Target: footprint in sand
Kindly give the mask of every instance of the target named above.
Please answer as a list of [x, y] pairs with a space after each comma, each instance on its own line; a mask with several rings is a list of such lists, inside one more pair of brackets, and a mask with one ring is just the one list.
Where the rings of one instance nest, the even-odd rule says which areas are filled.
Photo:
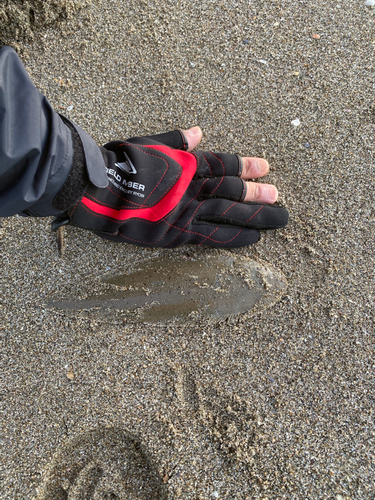
[[175, 384], [176, 392], [181, 403], [188, 412], [193, 414], [208, 432], [212, 440], [227, 459], [249, 464], [253, 462], [257, 418], [256, 414], [252, 411], [248, 402], [236, 396], [229, 396], [221, 394], [213, 388], [205, 389], [198, 387], [193, 377], [187, 372], [179, 370]]
[[36, 500], [162, 500], [167, 498], [165, 488], [154, 465], [139, 442], [132, 436], [120, 429], [110, 428], [91, 430], [80, 434], [63, 445], [54, 456], [46, 471]]

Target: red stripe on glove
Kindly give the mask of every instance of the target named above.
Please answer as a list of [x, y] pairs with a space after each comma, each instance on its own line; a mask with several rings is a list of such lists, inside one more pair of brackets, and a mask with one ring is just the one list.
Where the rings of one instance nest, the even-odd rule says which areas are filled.
[[136, 209], [119, 209], [119, 210], [102, 205], [84, 196], [80, 202], [95, 213], [99, 214], [118, 221], [125, 221], [130, 218], [139, 218], [153, 222], [156, 222], [162, 219], [172, 210], [176, 207], [185, 193], [192, 179], [196, 172], [197, 160], [193, 154], [183, 151], [172, 149], [166, 146], [161, 146], [149, 145], [144, 147], [160, 151], [174, 160], [182, 167], [182, 175], [168, 193], [155, 205], [151, 207]]

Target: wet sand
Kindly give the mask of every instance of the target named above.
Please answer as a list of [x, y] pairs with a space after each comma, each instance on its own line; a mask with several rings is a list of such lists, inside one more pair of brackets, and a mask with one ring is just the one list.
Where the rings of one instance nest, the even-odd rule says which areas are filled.
[[[103, 282], [104, 277], [128, 274], [148, 259], [215, 257], [217, 250], [184, 246], [176, 250], [144, 249], [103, 241], [74, 227], [65, 230], [65, 255], [60, 259], [49, 220], [5, 219], [0, 229], [1, 261], [1, 428], [0, 497], [4, 499], [101, 498], [122, 499], [141, 483], [153, 485], [154, 498], [187, 499], [371, 499], [375, 497], [374, 354], [374, 249], [374, 143], [375, 121], [374, 86], [375, 10], [356, 0], [303, 2], [251, 1], [98, 1], [18, 44], [33, 81], [59, 111], [75, 121], [99, 142], [197, 125], [205, 132], [201, 148], [267, 157], [272, 171], [263, 181], [277, 184], [281, 204], [290, 210], [290, 224], [283, 230], [266, 232], [255, 246], [229, 252], [230, 256], [268, 263], [285, 277], [288, 287], [272, 307], [250, 315], [240, 314], [228, 319], [197, 315], [151, 323], [135, 322], [126, 309], [96, 307], [82, 310], [49, 308], [48, 304], [74, 297], [82, 301], [110, 290], [111, 284]], [[126, 461], [139, 463], [139, 477], [134, 466], [126, 467]]]

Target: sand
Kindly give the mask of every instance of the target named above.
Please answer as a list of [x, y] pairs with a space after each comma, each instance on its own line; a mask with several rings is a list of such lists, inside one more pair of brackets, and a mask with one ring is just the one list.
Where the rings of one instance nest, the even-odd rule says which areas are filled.
[[218, 252], [208, 248], [182, 247], [176, 250], [152, 250], [111, 243], [72, 227], [65, 231], [65, 255], [60, 259], [49, 219], [31, 220], [16, 217], [2, 220], [0, 241], [1, 255], [1, 436], [0, 499], [123, 499], [127, 498], [210, 499], [371, 499], [375, 498], [374, 353], [374, 210], [374, 133], [375, 129], [374, 74], [374, 9], [365, 6], [363, 0], [267, 1], [98, 0], [47, 26], [35, 27], [34, 37], [15, 42], [37, 87], [48, 96], [56, 110], [72, 118], [99, 142], [197, 125], [205, 131], [201, 148], [267, 157], [272, 169], [265, 181], [277, 184], [281, 204], [290, 210], [290, 224], [283, 230], [266, 232], [255, 246], [221, 253], [266, 262], [285, 276], [287, 287], [279, 299], [265, 310], [223, 319], [199, 316], [149, 323], [135, 322], [125, 309], [95, 307], [87, 310], [51, 309], [47, 304], [76, 297], [79, 301], [108, 290], [102, 277], [126, 274], [149, 258], [193, 258]]

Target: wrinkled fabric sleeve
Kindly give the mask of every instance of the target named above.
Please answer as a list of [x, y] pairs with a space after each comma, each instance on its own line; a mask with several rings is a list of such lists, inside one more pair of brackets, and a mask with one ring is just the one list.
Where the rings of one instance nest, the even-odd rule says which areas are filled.
[[[73, 161], [74, 157], [73, 142], [77, 148], [77, 141], [73, 141], [71, 129], [53, 109], [46, 97], [36, 89], [16, 52], [11, 47], [0, 47], [0, 216], [4, 217], [19, 214], [38, 216], [59, 215], [61, 208], [56, 208], [54, 200], [64, 185], [71, 171], [74, 167]], [[90, 182], [93, 178], [95, 185], [106, 185], [105, 165], [99, 148], [90, 136], [73, 124], [80, 139], [80, 146]]]

